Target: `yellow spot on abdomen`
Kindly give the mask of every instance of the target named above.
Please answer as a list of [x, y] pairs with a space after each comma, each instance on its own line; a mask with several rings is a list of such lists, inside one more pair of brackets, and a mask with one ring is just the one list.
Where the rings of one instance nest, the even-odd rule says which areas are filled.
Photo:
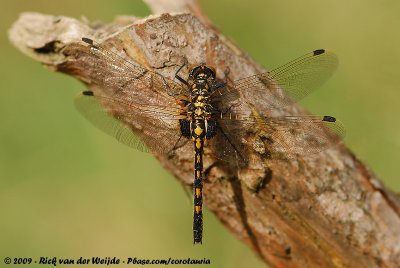
[[200, 171], [198, 169], [196, 172], [196, 179], [199, 179], [201, 174], [200, 175]]
[[201, 206], [197, 205], [196, 204], [195, 209], [196, 214], [199, 214], [201, 211]]
[[202, 139], [198, 138], [196, 140], [196, 148], [199, 149], [201, 148], [201, 140]]
[[198, 126], [197, 126], [194, 131], [197, 136], [198, 134], [198, 136], [202, 134], [203, 133], [203, 129]]
[[195, 194], [197, 198], [199, 198], [201, 194], [201, 189], [200, 188], [196, 188], [195, 190]]
[[200, 160], [200, 155], [197, 155], [196, 160], [197, 163], [201, 163], [200, 162], [201, 158]]

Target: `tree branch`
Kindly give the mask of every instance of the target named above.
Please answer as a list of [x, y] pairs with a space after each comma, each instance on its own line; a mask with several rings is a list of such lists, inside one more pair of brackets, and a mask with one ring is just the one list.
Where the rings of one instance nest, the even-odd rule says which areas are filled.
[[190, 13], [194, 15], [204, 24], [211, 25], [211, 23], [205, 13], [203, 13], [196, 0], [177, 0], [173, 1], [165, 0], [143, 0], [152, 9], [153, 14], [176, 13]]
[[[236, 171], [208, 156], [206, 151], [205, 164], [207, 179], [204, 186], [205, 204], [233, 234], [250, 246], [265, 262], [274, 267], [397, 267], [400, 262], [400, 198], [385, 188], [376, 176], [343, 145], [328, 149], [315, 159], [273, 159], [257, 152], [254, 146], [257, 135], [249, 133], [248, 141], [250, 162], [247, 167]], [[93, 65], [82, 55], [88, 48], [80, 42], [82, 37], [92, 37], [114, 51], [124, 52], [135, 61], [168, 77], [173, 77], [175, 71], [184, 59], [193, 64], [204, 62], [216, 67], [218, 76], [223, 78], [223, 71], [229, 67], [232, 80], [264, 71], [233, 44], [228, 41], [206, 21], [189, 14], [157, 15], [142, 19], [123, 17], [108, 25], [98, 25], [92, 27], [83, 22], [71, 18], [50, 16], [34, 13], [24, 13], [13, 26], [9, 33], [12, 43], [24, 53], [55, 70], [74, 76], [88, 85], [93, 91], [107, 94], [107, 89], [98, 87], [91, 79], [88, 72]], [[186, 151], [171, 160], [160, 154], [155, 154], [161, 163], [186, 186], [191, 186], [193, 173], [193, 152]], [[191, 1], [183, 1], [177, 8], [170, 5], [160, 6], [163, 1], [147, 0], [156, 13], [181, 10], [192, 11], [199, 8]], [[137, 113], [143, 119], [130, 127], [140, 130], [140, 125], [152, 120], [157, 124], [157, 119]], [[248, 93], [246, 101], [253, 104], [262, 113], [263, 109]], [[301, 107], [289, 107], [291, 114], [306, 114]], [[164, 139], [154, 132], [161, 145], [173, 144], [172, 140]], [[149, 91], [135, 93], [140, 97], [149, 99]], [[120, 108], [104, 102], [105, 108], [116, 110]], [[167, 100], [161, 99], [160, 103], [168, 105]]]

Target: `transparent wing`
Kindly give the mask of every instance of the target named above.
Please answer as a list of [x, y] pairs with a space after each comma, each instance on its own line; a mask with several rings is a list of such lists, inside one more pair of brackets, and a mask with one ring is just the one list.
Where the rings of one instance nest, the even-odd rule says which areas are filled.
[[273, 157], [281, 157], [292, 158], [301, 157], [306, 158], [313, 157], [320, 152], [336, 145], [344, 138], [346, 133], [344, 125], [340, 121], [333, 117], [329, 116], [293, 116], [273, 117], [237, 115], [225, 115], [220, 120], [222, 125], [229, 126], [228, 137], [233, 140], [243, 139], [243, 128], [256, 132], [259, 140], [252, 145], [259, 153], [271, 155]]
[[[176, 106], [176, 99], [187, 93], [179, 84], [139, 65], [130, 58], [125, 51], [112, 51], [106, 48], [106, 43], [98, 44], [88, 38], [81, 38], [87, 46], [85, 50], [80, 44], [75, 64], [84, 64], [85, 69], [92, 83], [102, 88], [102, 93], [96, 92], [95, 96], [89, 91], [79, 95], [75, 100], [75, 105], [81, 114], [98, 128], [114, 137], [119, 141], [133, 148], [143, 151], [159, 152], [163, 154], [170, 154], [173, 147], [160, 142], [160, 138], [173, 141], [179, 138], [179, 110]], [[170, 103], [172, 106], [161, 106], [160, 103]], [[107, 107], [106, 111], [103, 107]]]
[[322, 85], [333, 74], [337, 67], [338, 63], [338, 57], [333, 53], [323, 49], [319, 49], [304, 55], [282, 66], [271, 71], [240, 79], [234, 82], [234, 87], [242, 92], [249, 97], [257, 100], [261, 99], [264, 102], [267, 109], [278, 109], [300, 100]]
[[82, 38], [83, 42], [88, 45], [88, 51], [80, 51], [83, 53], [82, 57], [90, 57], [90, 59], [86, 59], [85, 62], [91, 64], [89, 72], [91, 80], [95, 83], [114, 92], [127, 91], [151, 90], [166, 93], [171, 96], [179, 96], [177, 95], [188, 94], [182, 87], [181, 85], [157, 73], [143, 67], [139, 65], [127, 56], [125, 52], [112, 51], [105, 48], [103, 44], [98, 44], [88, 38]]
[[[178, 125], [179, 113], [179, 109], [174, 107], [168, 107], [153, 105], [144, 105], [120, 98], [103, 96], [94, 96], [91, 91], [85, 91], [76, 97], [74, 103], [78, 111], [89, 121], [95, 126], [106, 133], [114, 137], [120, 142], [133, 148], [145, 152], [159, 152], [165, 155], [173, 154], [172, 150], [174, 145], [172, 141], [177, 141], [180, 135]], [[164, 139], [171, 141], [172, 144], [165, 144], [159, 140]], [[107, 103], [108, 111], [103, 108], [102, 103]], [[139, 126], [137, 128], [129, 126]]]
[[[288, 117], [274, 118], [267, 118], [261, 126], [263, 134], [262, 139], [265, 145], [271, 140], [277, 144], [272, 146], [272, 147], [276, 153], [286, 155], [290, 158], [299, 157], [305, 158], [314, 157], [320, 152], [336, 145], [345, 137], [345, 128], [342, 122], [331, 116], [286, 116]], [[263, 137], [268, 138], [263, 140]]]
[[[211, 155], [225, 162], [238, 164], [243, 167], [248, 161], [247, 152], [245, 144], [243, 140], [246, 134], [243, 128], [239, 128], [232, 120], [219, 124], [217, 135], [210, 140], [207, 140], [207, 147], [212, 149]], [[232, 124], [233, 123], [234, 128], [231, 128]]]

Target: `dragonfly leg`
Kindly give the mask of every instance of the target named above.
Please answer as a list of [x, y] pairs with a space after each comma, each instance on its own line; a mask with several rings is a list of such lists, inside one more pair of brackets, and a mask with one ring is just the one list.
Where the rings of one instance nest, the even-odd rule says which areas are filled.
[[180, 136], [176, 142], [175, 143], [173, 147], [169, 150], [168, 155], [168, 156], [172, 156], [174, 151], [186, 145], [189, 140], [187, 139], [183, 144], [179, 144], [181, 143], [181, 138], [182, 140], [183, 135], [180, 135]]
[[179, 72], [183, 69], [182, 68], [186, 66], [186, 63], [185, 63], [176, 71], [175, 76], [175, 78], [179, 80], [180, 82], [184, 84], [188, 87], [190, 87], [188, 82], [186, 80], [179, 76]]

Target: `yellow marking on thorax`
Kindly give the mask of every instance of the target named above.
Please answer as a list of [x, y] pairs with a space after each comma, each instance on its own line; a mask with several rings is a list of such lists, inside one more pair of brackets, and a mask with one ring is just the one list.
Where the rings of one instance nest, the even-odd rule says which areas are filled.
[[203, 110], [199, 108], [197, 110], [196, 108], [195, 115], [199, 116], [203, 115]]
[[194, 104], [195, 107], [204, 107], [204, 102], [198, 101], [197, 100]]
[[197, 205], [196, 204], [195, 209], [196, 214], [199, 214], [201, 211], [201, 206]]

